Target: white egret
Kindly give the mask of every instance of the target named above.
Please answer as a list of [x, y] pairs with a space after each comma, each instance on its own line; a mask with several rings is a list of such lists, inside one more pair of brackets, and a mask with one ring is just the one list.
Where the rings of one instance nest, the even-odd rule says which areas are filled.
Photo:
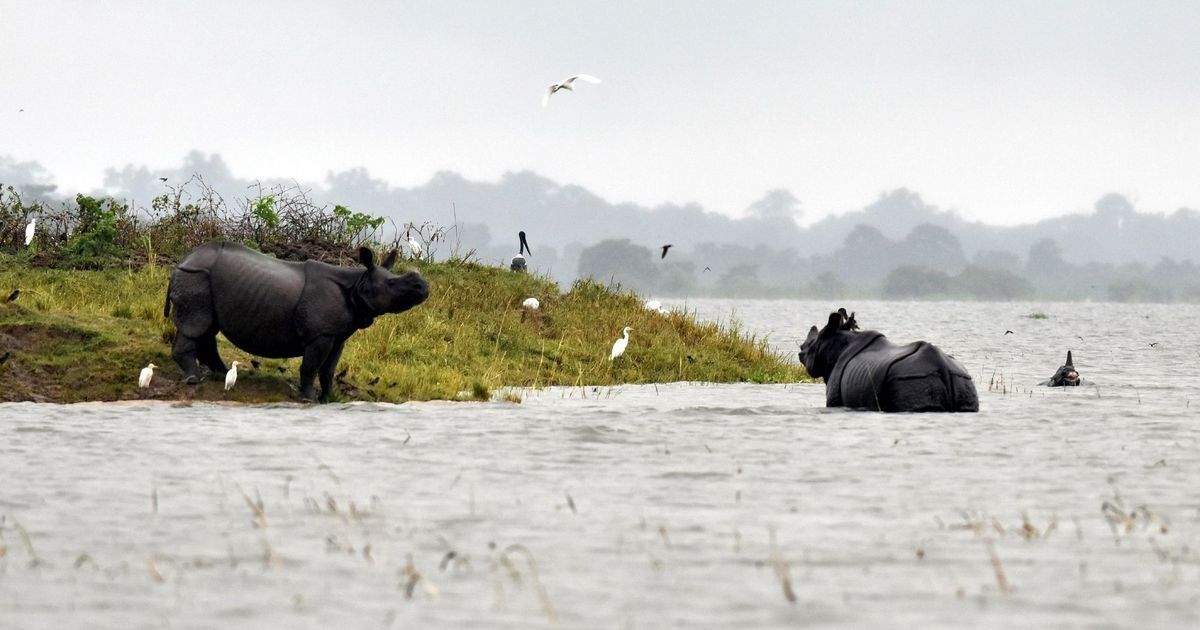
[[628, 344], [631, 327], [626, 326], [623, 330], [623, 337], [616, 340], [613, 344], [609, 360], [611, 361], [620, 356], [624, 353]]
[[522, 306], [527, 309], [532, 310], [538, 310], [540, 307], [540, 303], [538, 299], [533, 297], [529, 297], [522, 302]]
[[423, 251], [421, 244], [414, 239], [410, 234], [407, 240], [411, 253], [414, 258], [421, 258]]
[[35, 233], [36, 225], [36, 218], [31, 218], [25, 230], [25, 245], [28, 246], [32, 241]]
[[644, 306], [647, 310], [656, 311], [660, 310], [663, 306], [659, 300], [650, 300], [645, 302]]
[[227, 372], [225, 380], [225, 390], [227, 391], [233, 388], [237, 379], [237, 367], [241, 364], [236, 360], [231, 363], [231, 367]]
[[590, 75], [584, 74], [579, 74], [567, 78], [557, 83], [552, 84], [548, 87], [547, 92], [543, 95], [542, 106], [545, 107], [548, 105], [550, 97], [559, 90], [569, 90], [573, 91], [573, 85], [576, 80], [581, 80], [593, 83], [601, 83], [600, 79]]
[[157, 366], [151, 362], [144, 368], [140, 371], [139, 380], [139, 388], [148, 388], [153, 377], [153, 370], [159, 366]]

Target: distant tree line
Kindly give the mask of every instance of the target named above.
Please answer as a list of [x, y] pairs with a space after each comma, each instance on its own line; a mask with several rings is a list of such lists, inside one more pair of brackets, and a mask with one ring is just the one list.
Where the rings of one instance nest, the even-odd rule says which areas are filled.
[[801, 258], [792, 250], [705, 243], [688, 252], [672, 252], [663, 260], [658, 251], [623, 239], [609, 239], [581, 250], [578, 275], [620, 284], [648, 294], [675, 296], [778, 297], [920, 299], [967, 299], [1001, 301], [1033, 299], [1186, 302], [1200, 302], [1200, 265], [1163, 257], [1156, 265], [1095, 263], [1073, 264], [1064, 258], [1058, 242], [1047, 238], [1036, 241], [1024, 257], [1002, 250], [985, 250], [968, 259], [958, 239], [944, 227], [921, 223], [902, 239], [890, 240], [872, 226], [858, 225], [832, 254]]

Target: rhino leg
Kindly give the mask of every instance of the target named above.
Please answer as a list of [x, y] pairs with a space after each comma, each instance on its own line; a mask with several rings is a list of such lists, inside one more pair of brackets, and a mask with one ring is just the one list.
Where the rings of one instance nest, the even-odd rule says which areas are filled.
[[203, 272], [191, 272], [178, 269], [172, 275], [168, 297], [175, 307], [173, 317], [177, 331], [172, 354], [174, 359], [184, 374], [187, 384], [197, 384], [200, 380], [197, 356], [202, 355], [206, 339], [211, 336], [215, 345], [215, 322], [207, 274]]
[[173, 358], [185, 376], [186, 383], [190, 385], [198, 384], [200, 379], [197, 362], [197, 350], [198, 344], [196, 340], [186, 336], [180, 332], [177, 332], [172, 353]]
[[319, 370], [319, 377], [321, 389], [321, 402], [328, 402], [332, 392], [334, 375], [344, 347], [345, 339], [334, 345], [325, 361], [321, 366]]
[[[316, 401], [317, 397], [314, 387], [314, 382], [318, 373], [325, 363], [336, 344], [332, 337], [323, 336], [309, 343], [305, 348], [300, 369], [300, 392], [303, 399], [307, 401]], [[327, 402], [330, 390], [326, 389], [322, 393], [320, 402]]]
[[215, 373], [219, 375], [224, 374], [227, 369], [219, 354], [217, 347], [216, 334], [217, 330], [213, 330], [211, 333], [200, 339], [198, 345], [198, 360]]

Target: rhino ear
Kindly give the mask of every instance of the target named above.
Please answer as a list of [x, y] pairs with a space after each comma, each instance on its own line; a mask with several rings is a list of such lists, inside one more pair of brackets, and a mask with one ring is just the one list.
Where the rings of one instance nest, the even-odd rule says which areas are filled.
[[394, 264], [398, 256], [398, 249], [393, 249], [383, 259], [380, 264], [383, 268], [390, 270]]
[[840, 313], [836, 312], [831, 312], [826, 326], [820, 331], [822, 335], [832, 334], [840, 329], [842, 324], [842, 317]]
[[1072, 355], [1070, 350], [1068, 350], [1066, 361], [1066, 366], [1074, 368], [1073, 367], [1073, 362]]
[[363, 246], [358, 249], [358, 261], [369, 270], [375, 268], [374, 258], [374, 254], [370, 248]]

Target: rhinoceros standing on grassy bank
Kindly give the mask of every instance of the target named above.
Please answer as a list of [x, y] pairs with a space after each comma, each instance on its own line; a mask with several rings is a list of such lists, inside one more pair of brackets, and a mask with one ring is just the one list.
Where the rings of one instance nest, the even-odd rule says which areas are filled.
[[172, 304], [177, 331], [172, 354], [191, 385], [200, 382], [198, 361], [220, 375], [227, 370], [217, 351], [216, 334], [221, 333], [240, 349], [255, 355], [272, 358], [303, 357], [300, 373], [300, 392], [306, 400], [315, 400], [314, 377], [320, 377], [322, 403], [328, 401], [337, 364], [347, 338], [357, 330], [368, 327], [380, 314], [404, 312], [428, 299], [429, 285], [416, 270], [396, 276], [388, 270], [398, 255], [393, 250], [376, 266], [373, 251], [363, 246], [357, 253], [364, 268], [346, 268], [315, 261], [293, 262], [278, 260], [232, 242], [210, 242], [191, 251], [171, 273], [163, 316], [170, 316]]

